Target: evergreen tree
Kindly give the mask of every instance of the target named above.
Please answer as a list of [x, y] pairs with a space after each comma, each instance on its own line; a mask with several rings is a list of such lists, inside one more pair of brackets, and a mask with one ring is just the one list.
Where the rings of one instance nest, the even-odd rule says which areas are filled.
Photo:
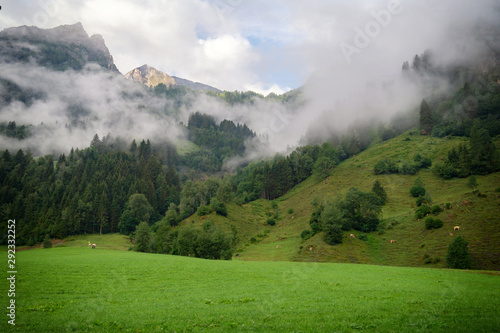
[[449, 247], [447, 257], [447, 265], [449, 268], [462, 269], [471, 269], [472, 262], [468, 247], [468, 243], [465, 239], [460, 236], [458, 236]]
[[419, 123], [423, 134], [431, 134], [434, 123], [431, 109], [429, 105], [425, 99], [423, 99], [421, 103], [420, 112], [420, 121]]

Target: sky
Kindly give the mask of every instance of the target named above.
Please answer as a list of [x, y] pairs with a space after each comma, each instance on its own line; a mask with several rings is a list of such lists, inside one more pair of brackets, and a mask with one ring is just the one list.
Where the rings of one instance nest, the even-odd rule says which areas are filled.
[[224, 90], [251, 90], [265, 94], [272, 92], [281, 93], [301, 86], [315, 74], [327, 71], [344, 75], [355, 67], [357, 71], [368, 73], [370, 80], [392, 75], [398, 71], [402, 62], [430, 47], [442, 45], [445, 36], [485, 16], [492, 15], [487, 9], [495, 4], [493, 0], [466, 1], [462, 0], [444, 0], [439, 2], [427, 0], [361, 0], [357, 1], [337, 0], [80, 0], [3, 0], [0, 15], [0, 29], [23, 25], [35, 25], [41, 28], [50, 28], [60, 25], [81, 22], [89, 35], [102, 34], [118, 68], [123, 74], [146, 63], [168, 74], [211, 85]]

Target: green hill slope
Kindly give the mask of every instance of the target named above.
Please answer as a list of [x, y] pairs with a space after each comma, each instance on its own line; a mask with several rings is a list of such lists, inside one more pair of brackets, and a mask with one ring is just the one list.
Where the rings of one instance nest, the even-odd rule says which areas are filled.
[[[445, 267], [447, 250], [454, 238], [460, 235], [469, 242], [474, 268], [500, 270], [500, 232], [498, 215], [500, 200], [500, 193], [496, 192], [500, 185], [500, 173], [477, 177], [480, 192], [486, 197], [475, 196], [467, 185], [467, 179], [444, 180], [436, 176], [431, 170], [425, 169], [412, 176], [402, 175], [374, 175], [373, 168], [380, 159], [389, 158], [399, 161], [412, 158], [417, 152], [432, 159], [433, 164], [439, 162], [453, 146], [457, 146], [465, 138], [436, 138], [418, 135], [411, 131], [391, 140], [377, 144], [358, 155], [343, 162], [334, 169], [330, 178], [326, 180], [313, 176], [276, 201], [278, 205], [278, 219], [274, 228], [266, 225], [268, 215], [274, 215], [276, 211], [268, 201], [260, 200], [242, 206], [230, 205], [228, 218], [217, 216], [206, 217], [231, 230], [231, 225], [238, 230], [239, 246], [236, 259], [247, 260], [281, 260], [380, 264], [384, 265]], [[359, 239], [361, 233], [357, 231], [344, 232], [343, 244], [332, 246], [326, 244], [321, 233], [305, 241], [300, 238], [301, 231], [309, 228], [309, 220], [314, 207], [310, 203], [314, 199], [334, 198], [345, 193], [352, 187], [369, 192], [376, 179], [380, 180], [388, 195], [388, 200], [383, 209], [382, 221], [378, 231], [368, 234], [366, 242]], [[419, 176], [432, 198], [433, 204], [444, 205], [449, 202], [452, 206], [436, 216], [444, 221], [444, 225], [441, 229], [427, 230], [423, 220], [417, 221], [414, 216], [417, 207], [414, 198], [408, 192]], [[195, 215], [182, 223], [201, 224], [204, 220]], [[460, 230], [454, 232], [454, 226], [460, 226]], [[356, 238], [348, 237], [352, 232]]]

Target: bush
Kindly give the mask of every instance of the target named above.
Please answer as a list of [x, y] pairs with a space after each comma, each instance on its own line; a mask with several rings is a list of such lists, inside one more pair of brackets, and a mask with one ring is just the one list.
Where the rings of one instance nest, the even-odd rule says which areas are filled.
[[212, 209], [207, 205], [203, 205], [199, 207], [198, 206], [197, 213], [200, 217], [201, 216], [209, 215], [212, 211]]
[[313, 233], [311, 230], [304, 230], [303, 232], [302, 230], [301, 237], [304, 240], [310, 239], [308, 238], [312, 237]]
[[459, 235], [449, 247], [447, 257], [447, 265], [449, 268], [462, 269], [470, 269], [472, 263], [468, 247], [468, 243], [465, 239], [460, 236]]
[[441, 205], [435, 205], [433, 206], [432, 206], [431, 210], [432, 214], [437, 215], [443, 211], [441, 207], [439, 206]]
[[293, 214], [294, 213], [294, 209], [293, 208], [289, 208], [291, 209], [288, 209], [288, 214]]
[[446, 205], [445, 205], [447, 210], [451, 209], [451, 203], [446, 203]]
[[227, 209], [225, 204], [215, 198], [212, 198], [210, 205], [211, 209], [214, 211], [218, 214], [226, 217], [228, 213], [227, 214]]
[[420, 186], [413, 186], [410, 190], [410, 194], [414, 197], [416, 198], [422, 196], [424, 196], [426, 191], [425, 188], [424, 188]]
[[381, 174], [389, 174], [398, 173], [398, 168], [396, 163], [392, 160], [388, 159], [386, 159], [379, 161], [374, 167], [374, 172], [376, 175]]
[[267, 218], [267, 224], [271, 226], [273, 226], [277, 223], [276, 222], [273, 218], [269, 218], [268, 220]]
[[420, 219], [431, 213], [431, 210], [429, 206], [427, 205], [421, 205], [416, 211], [416, 215], [415, 215], [417, 219]]
[[425, 198], [421, 196], [417, 198], [416, 200], [416, 204], [419, 208], [425, 201]]
[[52, 246], [51, 240], [49, 235], [47, 234], [44, 239], [43, 242], [43, 248], [51, 248]]
[[363, 241], [367, 241], [368, 239], [367, 235], [366, 234], [362, 234], [358, 236], [358, 240], [359, 239]]
[[426, 219], [425, 223], [426, 229], [430, 230], [431, 229], [437, 229], [442, 227], [443, 225], [443, 223], [441, 219], [439, 219], [430, 217]]

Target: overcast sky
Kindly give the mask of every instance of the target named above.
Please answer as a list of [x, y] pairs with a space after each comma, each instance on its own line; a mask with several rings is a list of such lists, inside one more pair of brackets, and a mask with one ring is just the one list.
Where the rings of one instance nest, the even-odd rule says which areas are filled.
[[490, 9], [497, 2], [493, 0], [443, 0], [438, 2], [429, 0], [364, 0], [358, 1], [334, 0], [82, 0], [3, 0], [0, 15], [0, 29], [22, 25], [35, 25], [41, 28], [50, 28], [60, 25], [81, 22], [89, 35], [102, 34], [118, 68], [123, 74], [146, 63], [169, 74], [204, 83], [226, 90], [253, 90], [266, 94], [271, 91], [279, 93], [301, 86], [315, 73], [329, 76], [365, 74], [363, 80], [379, 80], [399, 72], [403, 61], [410, 60], [414, 54], [421, 53], [427, 48], [442, 47], [454, 42], [462, 27], [470, 28], [474, 23], [483, 20], [499, 20]]

